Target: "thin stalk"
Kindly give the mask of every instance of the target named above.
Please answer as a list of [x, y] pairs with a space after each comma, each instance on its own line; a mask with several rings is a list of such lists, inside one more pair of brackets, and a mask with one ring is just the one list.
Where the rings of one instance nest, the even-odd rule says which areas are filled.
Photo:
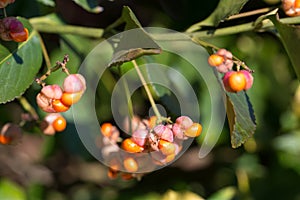
[[103, 34], [104, 30], [99, 28], [93, 28], [80, 26], [68, 25], [64, 24], [60, 24], [50, 23], [44, 19], [40, 18], [31, 18], [33, 19], [29, 19], [29, 21], [34, 28], [36, 30], [39, 32], [51, 33], [60, 34], [74, 34], [88, 37], [101, 38]]
[[5, 8], [3, 8], [3, 13], [5, 19], [7, 17], [7, 13]]
[[[266, 30], [266, 29], [274, 27], [273, 23], [270, 20], [266, 19], [261, 22], [260, 27], [254, 26], [254, 22], [250, 22], [243, 24], [228, 27], [215, 29], [216, 30], [209, 30], [193, 32], [191, 33], [186, 33], [189, 35], [193, 38], [208, 38], [222, 36], [240, 33], [243, 32], [252, 31], [254, 30], [259, 31]], [[296, 17], [290, 17], [279, 19], [280, 22], [284, 24], [299, 24], [300, 22], [300, 16]]]
[[134, 115], [133, 108], [132, 100], [131, 99], [129, 90], [127, 82], [125, 78], [123, 76], [122, 81], [122, 83], [124, 87], [125, 92], [127, 101], [128, 103], [128, 109], [130, 118], [133, 118]]
[[46, 48], [43, 40], [40, 34], [39, 35], [40, 45], [41, 45], [43, 56], [45, 60], [46, 65], [48, 70], [51, 68], [51, 64], [49, 55]]
[[158, 118], [160, 121], [162, 118], [162, 117], [156, 105], [152, 95], [148, 86], [138, 66], [135, 60], [130, 61], [132, 62], [142, 83], [147, 95], [151, 105], [152, 105], [153, 110], [155, 114]]
[[27, 100], [25, 97], [22, 96], [18, 98], [18, 99], [24, 110], [26, 110], [31, 115], [33, 119], [38, 120], [39, 118], [39, 117], [35, 110]]
[[259, 9], [246, 12], [241, 13], [234, 15], [231, 16], [226, 19], [226, 21], [230, 20], [237, 19], [245, 17], [247, 17], [260, 14], [266, 13], [274, 9], [275, 8], [263, 8]]

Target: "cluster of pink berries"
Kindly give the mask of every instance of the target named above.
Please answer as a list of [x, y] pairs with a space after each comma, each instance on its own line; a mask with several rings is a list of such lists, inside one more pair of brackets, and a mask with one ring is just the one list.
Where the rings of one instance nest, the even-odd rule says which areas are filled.
[[233, 70], [234, 63], [232, 53], [228, 51], [225, 49], [219, 49], [216, 53], [209, 56], [208, 61], [208, 62], [211, 66], [216, 67], [216, 70], [221, 73], [224, 73], [223, 80], [224, 88], [229, 92], [238, 92], [243, 90], [247, 90], [251, 88], [253, 84], [253, 80], [252, 71], [248, 70], [241, 70], [237, 69], [237, 72]]
[[43, 87], [39, 94], [37, 95], [36, 100], [39, 107], [44, 111], [50, 113], [56, 113], [63, 112], [67, 111], [70, 107], [72, 105], [78, 102], [85, 91], [86, 89], [86, 84], [85, 80], [83, 76], [79, 74], [71, 74], [66, 77], [63, 83], [63, 89], [58, 85], [56, 84], [43, 86]]
[[85, 79], [82, 75], [78, 74], [70, 74], [64, 79], [63, 86], [63, 90], [58, 84], [42, 86], [43, 87], [36, 97], [36, 101], [38, 106], [45, 112], [49, 113], [44, 119], [44, 120], [41, 124], [41, 128], [44, 134], [51, 135], [55, 134], [57, 132], [63, 131], [66, 127], [66, 121], [63, 116], [58, 113], [68, 111], [71, 106], [79, 101], [84, 93], [86, 89], [86, 83]]
[[[104, 148], [102, 148], [102, 154], [104, 158], [111, 158], [110, 153], [119, 151], [119, 144], [123, 150], [129, 153], [151, 153], [153, 163], [157, 165], [164, 165], [174, 160], [176, 156], [182, 149], [182, 142], [190, 137], [196, 137], [200, 135], [202, 131], [202, 127], [201, 124], [193, 122], [189, 117], [185, 116], [178, 117], [174, 123], [170, 122], [160, 122], [157, 117], [153, 116], [148, 119], [141, 119], [137, 117], [134, 117], [130, 120], [125, 121], [124, 126], [125, 132], [131, 132], [132, 136], [123, 140], [119, 138], [120, 133], [118, 129], [110, 123], [105, 123], [101, 125], [101, 133], [104, 135], [103, 140]], [[126, 156], [122, 162], [118, 162], [114, 159], [110, 160], [110, 166], [108, 176], [111, 178], [115, 178], [120, 172], [122, 177], [127, 180], [130, 173], [132, 178], [136, 176], [135, 172], [139, 171], [139, 164], [133, 156]], [[121, 172], [120, 169], [124, 169], [128, 172]], [[123, 177], [124, 173], [126, 178]]]

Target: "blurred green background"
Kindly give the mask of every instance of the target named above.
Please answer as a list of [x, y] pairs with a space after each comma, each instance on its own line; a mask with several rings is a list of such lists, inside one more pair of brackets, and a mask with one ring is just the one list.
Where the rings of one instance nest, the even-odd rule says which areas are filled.
[[[203, 198], [208, 199], [300, 199], [300, 86], [288, 57], [276, 33], [272, 30], [267, 32], [247, 32], [207, 39], [212, 44], [230, 50], [236, 56], [247, 63], [250, 68], [255, 70], [253, 87], [247, 92], [253, 105], [257, 120], [257, 129], [253, 137], [244, 145], [236, 150], [231, 147], [227, 123], [217, 144], [209, 155], [202, 159], [198, 158], [199, 145], [196, 140], [186, 153], [172, 165], [146, 175], [139, 181], [135, 180], [125, 181], [120, 178], [113, 180], [107, 178], [107, 168], [90, 156], [81, 143], [72, 121], [72, 115], [67, 113], [68, 125], [67, 130], [52, 137], [47, 137], [33, 130], [26, 133], [23, 138], [22, 143], [15, 146], [0, 145], [0, 200], [36, 200], [40, 199], [51, 200], [94, 200], [103, 199], [107, 200], [128, 199], [137, 200], [172, 199], [181, 199], [194, 200]], [[35, 0], [18, 1], [7, 7], [7, 13], [12, 16], [35, 17], [55, 12], [67, 24], [105, 28], [120, 16], [123, 5], [129, 5], [143, 26], [154, 26], [183, 31], [191, 25], [204, 19], [213, 11], [217, 4], [217, 0], [208, 1], [187, 0], [172, 1], [164, 0], [140, 1], [132, 0], [98, 1], [104, 10], [98, 14], [89, 13], [70, 0], [58, 0], [55, 7], [47, 6]], [[69, 54], [71, 59], [69, 64], [71, 72], [76, 72], [77, 68], [95, 44], [102, 40], [66, 34], [61, 35], [41, 33], [53, 65], [65, 54]], [[109, 88], [114, 85], [113, 74], [107, 73], [106, 79], [98, 87], [105, 86], [97, 100], [97, 114], [101, 115], [101, 121], [111, 121]], [[16, 102], [0, 105], [0, 125], [10, 121], [18, 122], [23, 108]], [[277, 0], [269, 1], [251, 0], [244, 6], [243, 11], [281, 5]], [[33, 105], [40, 86], [34, 84], [24, 95]], [[143, 114], [143, 105], [147, 102], [144, 95], [141, 93], [136, 95], [137, 110]], [[251, 17], [237, 21], [230, 21], [226, 26], [253, 20]], [[60, 78], [57, 72], [47, 80], [51, 82], [59, 82]], [[199, 95], [202, 100], [209, 97]], [[202, 86], [197, 86], [200, 94]]]

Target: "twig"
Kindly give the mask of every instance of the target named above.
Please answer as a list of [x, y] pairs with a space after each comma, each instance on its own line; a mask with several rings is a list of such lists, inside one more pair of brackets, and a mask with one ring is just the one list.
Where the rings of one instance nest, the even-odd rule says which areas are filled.
[[44, 86], [45, 85], [44, 80], [53, 72], [61, 68], [62, 68], [62, 71], [69, 75], [69, 72], [67, 68], [66, 69], [66, 65], [69, 60], [69, 56], [67, 55], [65, 55], [63, 60], [62, 62], [58, 61], [57, 61], [55, 66], [49, 69], [48, 70], [46, 73], [39, 78], [36, 79], [36, 82], [42, 86]]

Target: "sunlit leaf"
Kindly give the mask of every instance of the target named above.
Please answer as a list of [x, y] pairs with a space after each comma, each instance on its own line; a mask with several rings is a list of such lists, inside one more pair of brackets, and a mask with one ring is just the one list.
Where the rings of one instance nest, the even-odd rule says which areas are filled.
[[162, 197], [161, 199], [164, 200], [184, 200], [182, 199], [187, 200], [202, 200], [204, 199], [200, 196], [194, 193], [189, 191], [179, 192], [172, 190], [168, 190]]
[[8, 180], [3, 179], [0, 183], [0, 199], [7, 200], [26, 200], [26, 196], [23, 189], [19, 186], [12, 182]]
[[189, 28], [188, 28], [187, 32], [192, 32], [200, 29], [204, 26], [216, 27], [221, 22], [227, 19], [230, 16], [239, 13], [240, 11], [247, 2], [249, 0], [238, 0], [240, 1], [232, 0], [221, 0], [218, 5], [217, 7], [207, 18], [200, 22], [193, 25]]
[[300, 48], [300, 26], [293, 25], [289, 25], [281, 23], [275, 15], [269, 17], [275, 26], [282, 40], [282, 42], [288, 54], [295, 71], [299, 80], [300, 80], [300, 58], [299, 54]]
[[55, 4], [54, 0], [39, 0], [37, 1], [45, 5], [53, 7], [55, 6]]
[[232, 148], [236, 148], [240, 146], [247, 141], [247, 139], [253, 135], [256, 129], [256, 121], [254, 111], [252, 105], [248, 96], [245, 91], [241, 91], [237, 93], [233, 93], [225, 91], [220, 73], [215, 70], [215, 74], [224, 91], [226, 94], [226, 110], [230, 131]]
[[73, 0], [74, 2], [86, 10], [93, 13], [99, 13], [103, 11], [103, 8], [97, 4], [99, 4], [99, 1], [97, 0]]
[[231, 143], [233, 148], [236, 148], [240, 146], [245, 142], [247, 141], [247, 139], [253, 135], [256, 128], [256, 125], [254, 113], [251, 103], [247, 94], [243, 91], [236, 93], [231, 93], [227, 92], [227, 115], [230, 128], [231, 139]]
[[233, 199], [233, 198], [237, 193], [237, 189], [234, 187], [228, 186], [230, 187], [226, 187], [218, 191], [212, 195], [208, 198], [206, 199], [209, 200], [229, 200]]
[[30, 33], [27, 41], [20, 43], [16, 43], [11, 41], [7, 42], [0, 42], [0, 93], [1, 91], [0, 99], [0, 103], [4, 103], [10, 101], [23, 94], [28, 87], [33, 83], [34, 79], [40, 68], [42, 63], [42, 53], [38, 33], [32, 29], [29, 23], [26, 19], [20, 18], [25, 27], [27, 27]]

